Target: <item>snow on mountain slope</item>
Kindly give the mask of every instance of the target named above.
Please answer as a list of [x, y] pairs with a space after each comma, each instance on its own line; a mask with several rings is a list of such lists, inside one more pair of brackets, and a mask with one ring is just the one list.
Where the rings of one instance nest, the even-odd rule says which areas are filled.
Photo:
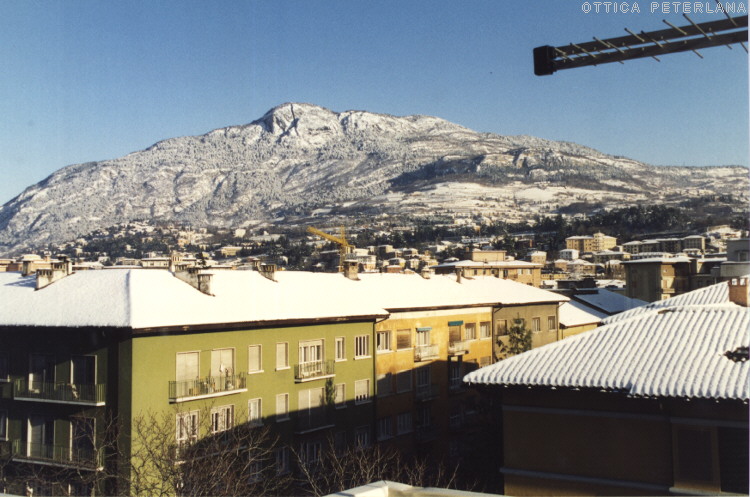
[[[527, 216], [530, 206], [542, 202], [561, 206], [585, 199], [610, 199], [615, 202], [658, 201], [667, 194], [690, 196], [711, 193], [743, 194], [747, 189], [747, 169], [739, 167], [703, 168], [661, 168], [607, 155], [573, 143], [549, 141], [529, 136], [503, 136], [476, 132], [438, 118], [426, 116], [399, 117], [358, 111], [334, 112], [311, 104], [287, 103], [274, 108], [250, 124], [217, 129], [201, 136], [172, 138], [117, 159], [66, 166], [0, 207], [0, 254], [25, 244], [61, 241], [121, 222], [146, 218], [216, 225], [243, 225], [249, 220], [269, 220], [292, 215], [309, 215], [314, 209], [342, 207], [353, 216], [360, 210], [398, 212], [402, 207], [425, 213], [451, 208], [455, 196], [440, 191], [470, 184], [458, 195], [467, 209], [502, 210], [507, 218]], [[386, 196], [408, 200], [403, 207]]]

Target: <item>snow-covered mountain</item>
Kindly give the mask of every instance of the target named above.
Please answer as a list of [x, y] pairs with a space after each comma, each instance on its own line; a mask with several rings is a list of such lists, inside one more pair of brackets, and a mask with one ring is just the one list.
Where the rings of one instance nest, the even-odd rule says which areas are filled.
[[582, 201], [597, 201], [614, 207], [645, 201], [653, 203], [709, 193], [744, 195], [748, 188], [747, 169], [735, 166], [704, 168], [651, 166], [626, 158], [610, 156], [580, 145], [525, 136], [504, 136], [476, 132], [435, 117], [421, 116], [398, 117], [358, 111], [335, 112], [311, 104], [287, 103], [274, 108], [250, 124], [219, 129], [200, 136], [169, 139], [117, 159], [73, 165], [61, 169], [0, 207], [0, 254], [26, 245], [67, 240], [94, 230], [134, 219], [174, 220], [199, 225], [236, 226], [320, 213], [371, 214], [396, 212], [430, 216], [438, 212], [465, 212], [511, 220]]

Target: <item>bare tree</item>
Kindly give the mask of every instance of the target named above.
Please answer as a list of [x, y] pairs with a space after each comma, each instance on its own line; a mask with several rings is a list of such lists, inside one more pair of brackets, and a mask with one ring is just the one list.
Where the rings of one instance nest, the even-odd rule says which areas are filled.
[[163, 496], [172, 495], [195, 496], [219, 496], [272, 495], [283, 493], [289, 488], [291, 477], [278, 471], [276, 461], [277, 438], [271, 434], [269, 427], [259, 426], [249, 422], [238, 422], [226, 414], [221, 418], [207, 408], [197, 412], [146, 413], [135, 418], [132, 425], [130, 461], [128, 471], [129, 494], [134, 495]]
[[306, 493], [316, 496], [322, 496], [381, 480], [389, 480], [416, 486], [435, 486], [454, 489], [459, 469], [457, 465], [450, 470], [441, 462], [435, 462], [425, 458], [405, 454], [395, 448], [378, 444], [366, 447], [351, 445], [339, 448], [330, 437], [319, 452], [309, 453], [304, 443], [293, 451], [297, 465], [298, 487], [299, 493]]

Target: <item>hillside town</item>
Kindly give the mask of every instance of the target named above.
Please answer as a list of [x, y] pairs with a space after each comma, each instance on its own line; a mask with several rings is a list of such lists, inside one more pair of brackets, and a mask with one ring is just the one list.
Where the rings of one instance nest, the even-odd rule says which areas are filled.
[[[304, 271], [290, 265], [293, 244], [273, 234], [250, 235], [239, 229], [223, 235], [238, 244], [214, 243], [216, 232], [133, 223], [107, 233], [108, 239], [175, 248], [137, 258], [87, 252], [87, 239], [60, 246], [60, 254], [27, 254], [0, 260], [1, 339], [0, 354], [0, 417], [3, 491], [22, 494], [173, 494], [186, 484], [206, 494], [267, 495], [328, 494], [370, 482], [357, 479], [353, 466], [337, 480], [320, 482], [336, 461], [379, 467], [370, 478], [511, 495], [617, 493], [747, 492], [747, 422], [750, 244], [746, 232], [719, 225], [706, 233], [623, 241], [600, 232], [567, 237], [559, 251], [541, 251], [532, 232], [516, 234], [510, 251], [498, 238], [474, 236], [425, 243], [422, 250], [388, 244], [357, 247], [354, 240], [367, 238], [355, 230], [310, 228], [302, 235]], [[222, 472], [199, 462], [218, 451]], [[639, 373], [647, 362], [661, 365], [647, 377]], [[401, 457], [398, 468], [382, 461]], [[418, 477], [404, 468], [424, 468]]]

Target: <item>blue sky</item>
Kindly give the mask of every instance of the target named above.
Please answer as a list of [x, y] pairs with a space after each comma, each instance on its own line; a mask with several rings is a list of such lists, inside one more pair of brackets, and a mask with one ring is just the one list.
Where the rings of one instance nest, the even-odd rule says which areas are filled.
[[[563, 71], [544, 77], [533, 76], [532, 48], [626, 35], [625, 29], [651, 31], [665, 28], [663, 18], [679, 26], [687, 23], [679, 11], [661, 6], [651, 13], [652, 1], [625, 2], [638, 5], [640, 13], [584, 12], [583, 0], [506, 1], [502, 0], [338, 0], [117, 1], [83, 0], [60, 1], [3, 0], [0, 11], [0, 204], [68, 164], [115, 158], [175, 136], [203, 134], [215, 128], [251, 122], [283, 102], [309, 102], [337, 111], [356, 109], [398, 115], [421, 114], [437, 116], [479, 131], [511, 135], [524, 134], [574, 142], [657, 165], [748, 164], [748, 56], [740, 46], [705, 49], [702, 59], [690, 52], [603, 66]], [[723, 18], [723, 14], [688, 14], [697, 22]]]

